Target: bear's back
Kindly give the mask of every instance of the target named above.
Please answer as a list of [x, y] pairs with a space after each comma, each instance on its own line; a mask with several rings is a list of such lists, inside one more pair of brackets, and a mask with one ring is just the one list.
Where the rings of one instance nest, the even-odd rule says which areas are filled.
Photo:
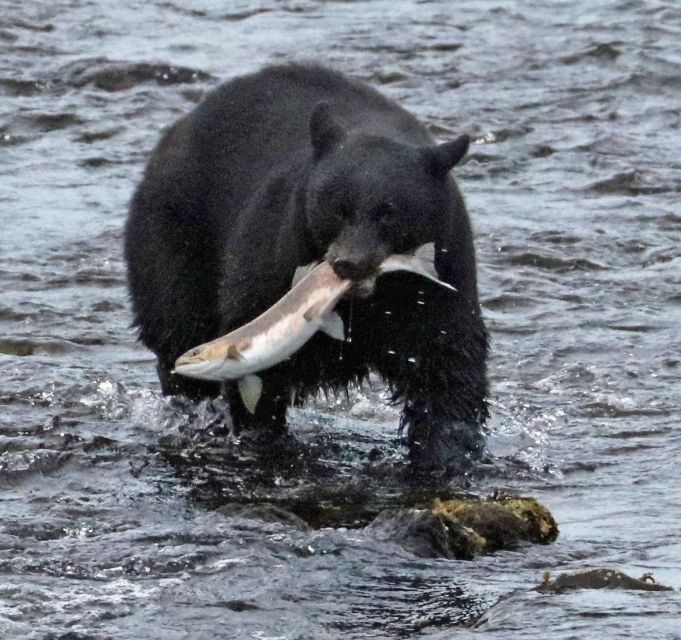
[[425, 128], [411, 115], [373, 89], [331, 70], [302, 65], [288, 65], [267, 68], [257, 73], [230, 81], [217, 88], [186, 118], [173, 127], [157, 150], [166, 155], [158, 160], [165, 164], [169, 156], [175, 159], [177, 146], [184, 147], [183, 167], [192, 166], [209, 180], [206, 189], [214, 197], [238, 207], [253, 195], [254, 190], [265, 176], [303, 161], [310, 153], [309, 121], [314, 106], [321, 101], [329, 101], [335, 116], [348, 132], [383, 136], [414, 145], [424, 145], [432, 142]]
[[[254, 74], [235, 79], [222, 85], [207, 97], [191, 115], [193, 126], [210, 129], [212, 135], [236, 137], [242, 147], [248, 140], [266, 145], [271, 144], [275, 149], [296, 151], [310, 148], [309, 131], [310, 116], [315, 105], [322, 100], [331, 103], [334, 116], [347, 131], [387, 137], [415, 145], [427, 144], [432, 142], [425, 129], [412, 115], [372, 88], [332, 70], [310, 65], [293, 64], [268, 67]], [[253, 150], [260, 155], [267, 155], [261, 146]], [[214, 144], [215, 138], [207, 138], [208, 144]]]

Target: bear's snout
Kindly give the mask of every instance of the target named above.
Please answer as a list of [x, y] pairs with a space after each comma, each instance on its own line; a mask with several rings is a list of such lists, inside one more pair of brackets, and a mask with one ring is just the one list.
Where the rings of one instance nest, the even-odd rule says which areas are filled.
[[376, 259], [370, 258], [359, 259], [343, 258], [337, 257], [329, 260], [335, 273], [339, 278], [352, 280], [353, 283], [348, 293], [351, 297], [366, 298], [373, 294], [378, 269], [380, 264]]
[[362, 260], [343, 258], [334, 258], [331, 264], [334, 271], [341, 279], [361, 280], [371, 275], [376, 269], [372, 261], [366, 259]]
[[375, 277], [383, 260], [387, 257], [388, 253], [373, 232], [371, 226], [357, 227], [345, 227], [338, 239], [329, 246], [325, 259], [332, 267], [337, 276], [342, 279], [348, 279], [356, 282]]

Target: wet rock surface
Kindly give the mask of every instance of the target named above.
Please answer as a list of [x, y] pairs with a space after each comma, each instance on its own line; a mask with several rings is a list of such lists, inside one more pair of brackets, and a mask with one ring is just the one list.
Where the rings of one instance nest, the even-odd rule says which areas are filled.
[[62, 71], [62, 77], [54, 81], [63, 81], [75, 88], [82, 88], [88, 85], [109, 92], [123, 91], [144, 83], [152, 82], [162, 86], [167, 85], [182, 84], [202, 82], [213, 79], [210, 74], [197, 70], [184, 67], [161, 63], [139, 62], [134, 63], [97, 58], [86, 60], [80, 60], [70, 65]]
[[640, 578], [634, 578], [614, 568], [600, 568], [562, 574], [552, 580], [547, 574], [543, 583], [537, 586], [535, 590], [541, 593], [564, 593], [570, 591], [586, 589], [621, 589], [645, 591], [673, 591], [671, 587], [657, 583], [649, 572]]
[[472, 529], [484, 540], [483, 549], [486, 552], [512, 548], [526, 542], [545, 544], [553, 542], [558, 537], [558, 526], [548, 509], [533, 498], [509, 494], [497, 497], [493, 496], [484, 500], [477, 498], [466, 498], [443, 500], [436, 499], [432, 506], [433, 513], [441, 517], [458, 521], [463, 525]]
[[473, 529], [464, 525], [456, 519], [437, 515], [428, 509], [397, 509], [382, 511], [373, 522], [368, 525], [367, 531], [381, 540], [395, 542], [417, 556], [428, 558], [444, 557], [470, 560], [485, 551], [485, 540]]
[[554, 541], [558, 534], [558, 527], [548, 509], [532, 498], [510, 495], [484, 499], [470, 496], [443, 500], [436, 498], [428, 508], [396, 509], [383, 511], [368, 525], [367, 530], [385, 540], [393, 540], [419, 556], [471, 559], [479, 555], [506, 549], [514, 549], [529, 543], [547, 544]]

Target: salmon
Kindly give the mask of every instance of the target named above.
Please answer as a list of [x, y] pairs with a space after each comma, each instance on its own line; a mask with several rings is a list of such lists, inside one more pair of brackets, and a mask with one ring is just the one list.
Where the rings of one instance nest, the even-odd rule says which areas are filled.
[[[352, 280], [339, 278], [329, 263], [324, 261], [313, 267], [299, 267], [294, 277], [292, 289], [265, 312], [250, 322], [224, 336], [193, 348], [176, 359], [174, 373], [194, 378], [216, 381], [237, 380], [240, 394], [246, 408], [253, 414], [262, 392], [262, 382], [256, 373], [280, 363], [295, 353], [319, 330], [335, 339], [344, 340], [344, 328], [342, 318], [333, 310], [337, 303], [348, 291], [353, 284]], [[434, 266], [434, 245], [428, 243], [412, 254], [391, 255], [378, 268], [378, 274], [402, 270], [412, 272], [432, 280], [451, 290], [457, 290], [451, 285], [438, 279]]]

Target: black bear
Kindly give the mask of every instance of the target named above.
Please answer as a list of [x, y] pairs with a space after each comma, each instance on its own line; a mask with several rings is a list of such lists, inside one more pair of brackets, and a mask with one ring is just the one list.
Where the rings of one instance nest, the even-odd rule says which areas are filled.
[[[193, 399], [220, 394], [220, 384], [172, 375], [174, 360], [186, 350], [237, 328], [268, 308], [289, 290], [296, 267], [326, 258], [340, 277], [354, 280], [353, 292], [336, 309], [344, 320], [347, 336], [341, 343], [319, 332], [290, 359], [262, 373], [263, 394], [254, 415], [246, 411], [232, 382], [224, 385], [235, 429], [258, 427], [284, 431], [287, 406], [320, 389], [344, 389], [375, 371], [389, 384], [395, 401], [403, 401], [402, 426], [406, 427], [411, 459], [418, 469], [448, 466], [482, 451], [482, 427], [487, 416], [487, 335], [479, 306], [472, 232], [464, 203], [450, 171], [468, 150], [468, 136], [438, 145], [414, 117], [372, 88], [332, 71], [314, 66], [292, 64], [270, 67], [223, 84], [165, 133], [154, 152], [131, 204], [124, 240], [134, 317], [142, 341], [157, 355], [159, 376], [164, 394], [183, 394]], [[394, 273], [375, 278], [379, 264], [387, 255], [407, 253], [428, 242], [435, 242], [437, 271], [441, 279], [456, 287], [456, 294], [412, 273]]]

